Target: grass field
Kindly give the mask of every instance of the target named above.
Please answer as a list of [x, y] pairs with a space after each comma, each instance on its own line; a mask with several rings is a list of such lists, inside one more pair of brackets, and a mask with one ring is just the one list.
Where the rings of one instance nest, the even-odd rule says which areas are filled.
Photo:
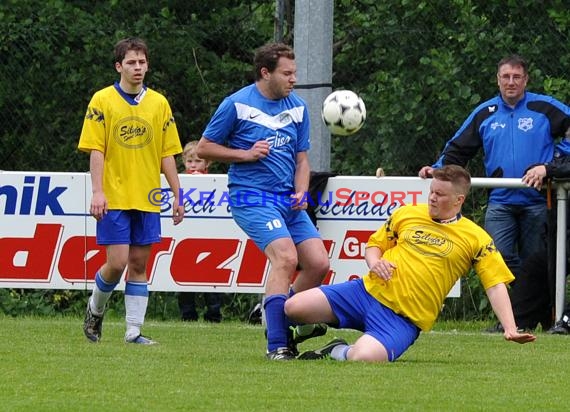
[[[541, 334], [534, 344], [520, 345], [503, 341], [502, 336], [480, 333], [485, 324], [438, 324], [433, 332], [423, 334], [404, 356], [395, 363], [377, 365], [326, 360], [310, 361], [271, 362], [264, 359], [263, 327], [231, 322], [219, 324], [168, 322], [147, 322], [144, 332], [159, 341], [159, 345], [148, 347], [124, 344], [122, 340], [124, 324], [122, 320], [107, 319], [104, 324], [102, 343], [88, 344], [81, 331], [82, 318], [9, 318], [0, 316], [0, 411], [329, 411], [528, 411], [569, 410], [566, 384], [570, 376], [570, 337]], [[330, 330], [326, 336], [304, 342], [300, 349], [304, 350], [319, 346], [337, 335], [351, 341], [359, 335], [355, 332]]]

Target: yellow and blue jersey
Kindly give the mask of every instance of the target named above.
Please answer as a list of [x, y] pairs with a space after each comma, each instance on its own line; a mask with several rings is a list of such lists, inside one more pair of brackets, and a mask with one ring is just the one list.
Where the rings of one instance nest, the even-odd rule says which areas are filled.
[[95, 150], [101, 151], [105, 158], [103, 174], [103, 190], [106, 196], [109, 209], [127, 210], [132, 209], [151, 212], [160, 212], [159, 206], [152, 204], [149, 200], [149, 194], [152, 189], [160, 187], [161, 158], [181, 153], [182, 149], [171, 109], [165, 97], [159, 93], [144, 87], [139, 95], [134, 98], [124, 93], [116, 83], [94, 94], [88, 106], [78, 147], [80, 150], [88, 152]]
[[473, 268], [486, 289], [501, 283], [509, 283], [515, 279], [494, 244], [490, 236], [479, 226], [470, 220], [462, 216], [450, 223], [438, 223], [430, 218], [427, 204], [403, 206], [396, 210], [384, 225], [369, 238], [367, 247], [378, 247], [382, 252], [384, 258], [396, 265], [392, 278], [387, 282], [370, 271], [364, 278], [365, 289], [383, 304], [399, 314], [407, 318], [424, 331], [431, 329], [441, 311], [444, 300], [458, 279], [466, 274]]

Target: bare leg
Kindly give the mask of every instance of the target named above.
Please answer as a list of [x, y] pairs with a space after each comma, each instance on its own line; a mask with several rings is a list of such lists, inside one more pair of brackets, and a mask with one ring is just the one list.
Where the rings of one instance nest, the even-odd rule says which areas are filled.
[[318, 288], [314, 288], [297, 293], [288, 300], [285, 305], [285, 314], [292, 320], [299, 323], [320, 323], [335, 324], [339, 322], [334, 314], [328, 300], [322, 291]]
[[371, 336], [364, 333], [350, 348], [347, 353], [347, 359], [353, 361], [378, 362], [388, 362], [388, 354], [384, 346], [377, 340]]
[[301, 269], [293, 285], [293, 291], [298, 292], [312, 288], [320, 285], [330, 268], [330, 263], [328, 254], [321, 239], [317, 238], [312, 238], [304, 241], [297, 245], [298, 258]]

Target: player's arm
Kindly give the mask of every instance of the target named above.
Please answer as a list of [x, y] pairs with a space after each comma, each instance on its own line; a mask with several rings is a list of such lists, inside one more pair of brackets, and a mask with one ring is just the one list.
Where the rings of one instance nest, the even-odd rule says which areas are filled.
[[295, 193], [292, 197], [293, 201], [292, 208], [296, 210], [307, 208], [307, 201], [306, 201], [308, 192], [310, 177], [310, 164], [307, 152], [298, 152], [296, 156], [296, 167], [294, 179], [294, 183]]
[[268, 156], [269, 152], [269, 144], [266, 140], [258, 141], [248, 150], [231, 148], [214, 142], [203, 136], [202, 137], [197, 145], [196, 152], [199, 157], [208, 160], [229, 163], [252, 162], [262, 159]]
[[393, 263], [383, 258], [384, 252], [396, 246], [396, 236], [394, 232], [394, 228], [397, 224], [394, 219], [407, 207], [404, 206], [396, 211], [379, 229], [370, 236], [365, 249], [365, 260], [370, 272], [387, 281], [391, 279], [394, 271], [398, 267]]
[[521, 344], [534, 341], [536, 338], [533, 334], [527, 333], [519, 333], [516, 326], [511, 304], [511, 303], [505, 283], [500, 283], [486, 289], [486, 293], [492, 306], [493, 310], [504, 329], [504, 336], [506, 340], [513, 341]]
[[98, 220], [102, 218], [108, 211], [108, 206], [106, 197], [103, 190], [104, 153], [97, 150], [90, 150], [90, 170], [92, 186], [92, 196], [90, 208], [90, 214]]
[[376, 246], [367, 246], [365, 250], [365, 260], [369, 269], [369, 271], [375, 274], [379, 277], [387, 281], [391, 280], [396, 265], [391, 262], [387, 260], [382, 258], [383, 254], [381, 249]]
[[173, 206], [173, 221], [175, 225], [179, 224], [183, 220], [184, 214], [184, 205], [180, 201], [180, 184], [175, 161], [174, 156], [166, 156], [161, 159], [161, 168], [162, 172], [165, 176], [170, 188], [174, 195]]

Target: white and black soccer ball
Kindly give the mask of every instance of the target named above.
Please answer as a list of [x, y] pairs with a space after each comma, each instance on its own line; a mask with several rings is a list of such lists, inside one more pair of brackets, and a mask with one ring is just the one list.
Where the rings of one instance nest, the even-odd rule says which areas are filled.
[[322, 108], [322, 118], [325, 124], [332, 134], [346, 136], [356, 133], [363, 125], [366, 119], [366, 110], [364, 102], [355, 92], [348, 90], [338, 90], [333, 92], [325, 98]]

